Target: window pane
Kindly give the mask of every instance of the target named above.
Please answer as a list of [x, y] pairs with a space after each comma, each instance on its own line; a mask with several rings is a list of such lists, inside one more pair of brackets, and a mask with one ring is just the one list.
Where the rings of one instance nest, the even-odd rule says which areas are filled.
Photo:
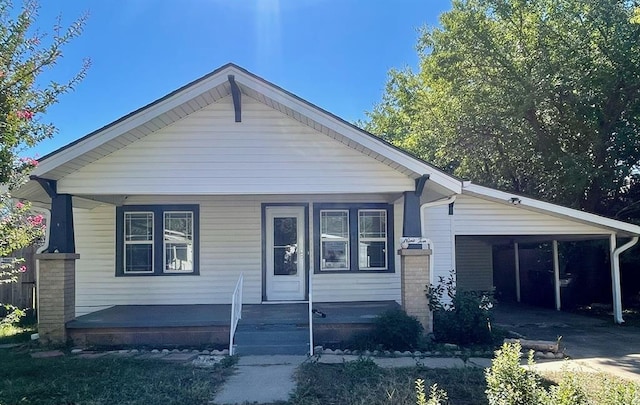
[[189, 212], [165, 212], [164, 217], [164, 244], [165, 270], [174, 271], [193, 271], [194, 267], [193, 258], [193, 213]]
[[336, 241], [324, 240], [320, 243], [322, 244], [322, 269], [349, 269], [348, 256], [348, 241]]
[[277, 217], [273, 219], [274, 221], [274, 246], [282, 246], [297, 245], [297, 217]]
[[349, 238], [348, 212], [347, 211], [321, 211], [321, 233], [322, 238]]
[[274, 247], [274, 275], [293, 275], [297, 274], [298, 267], [297, 264], [297, 252], [296, 245], [290, 245], [292, 246], [280, 247]]
[[152, 266], [153, 260], [153, 249], [151, 244], [145, 244], [125, 244], [125, 272], [152, 272], [153, 270]]
[[125, 213], [124, 219], [125, 221], [125, 241], [153, 241], [153, 213], [148, 213]]
[[359, 244], [359, 264], [360, 268], [374, 268], [383, 269], [387, 267], [386, 260], [386, 242], [382, 241], [369, 241], [363, 242], [362, 240]]
[[382, 238], [386, 237], [386, 211], [380, 210], [374, 211], [359, 211], [359, 229], [360, 237], [367, 238]]

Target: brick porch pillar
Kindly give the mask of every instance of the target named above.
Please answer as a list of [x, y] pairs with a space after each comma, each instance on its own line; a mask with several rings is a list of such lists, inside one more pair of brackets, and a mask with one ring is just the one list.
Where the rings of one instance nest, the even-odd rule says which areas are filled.
[[430, 282], [430, 277], [429, 260], [432, 253], [431, 249], [401, 249], [397, 251], [401, 258], [401, 285], [402, 307], [408, 315], [416, 317], [422, 325], [426, 333], [433, 332], [433, 323], [432, 314], [428, 306], [428, 300], [426, 294], [426, 289]]
[[41, 340], [47, 343], [67, 343], [66, 323], [75, 317], [75, 262], [80, 256], [75, 253], [42, 253], [35, 256], [39, 263], [38, 286], [38, 332]]

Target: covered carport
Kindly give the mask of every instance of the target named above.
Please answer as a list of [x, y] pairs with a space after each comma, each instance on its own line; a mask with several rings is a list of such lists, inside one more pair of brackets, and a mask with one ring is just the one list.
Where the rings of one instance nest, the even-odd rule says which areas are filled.
[[[622, 253], [637, 243], [640, 227], [634, 225], [544, 202], [467, 183], [463, 189], [463, 193], [445, 200], [431, 202], [423, 205], [423, 235], [433, 241], [433, 280], [437, 282], [438, 276], [446, 276], [451, 269], [455, 269], [457, 288], [472, 290], [489, 290], [496, 286], [494, 275], [494, 249], [501, 247], [502, 263], [507, 255], [511, 255], [511, 275], [506, 282], [512, 284], [512, 288], [505, 288], [513, 293], [519, 303], [533, 284], [533, 294], [550, 296], [554, 309], [562, 309], [562, 292], [571, 281], [561, 263], [560, 254], [560, 243], [583, 243], [587, 241], [601, 241], [601, 245], [606, 246], [609, 264], [611, 296], [615, 323], [623, 323], [619, 258]], [[529, 246], [547, 244], [549, 252], [547, 266], [540, 266], [543, 278], [550, 281], [545, 283], [532, 277], [530, 272], [523, 271], [523, 267], [530, 265]]]

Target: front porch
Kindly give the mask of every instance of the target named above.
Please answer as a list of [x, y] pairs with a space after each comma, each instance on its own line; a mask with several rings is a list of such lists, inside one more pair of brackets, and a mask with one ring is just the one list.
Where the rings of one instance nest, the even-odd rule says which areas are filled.
[[[74, 344], [85, 346], [142, 346], [159, 345], [164, 347], [173, 346], [227, 346], [229, 342], [229, 328], [231, 313], [231, 305], [221, 304], [210, 305], [119, 305], [78, 317], [67, 323], [67, 331]], [[356, 302], [315, 303], [312, 308], [326, 315], [325, 319], [315, 314], [313, 319], [314, 341], [318, 344], [330, 344], [345, 340], [357, 333], [371, 328], [376, 316], [388, 310], [401, 308], [396, 301], [381, 301], [375, 302], [361, 301]], [[281, 303], [279, 304], [244, 304], [239, 326], [252, 326], [269, 325], [278, 329], [278, 325], [309, 328], [308, 303]]]

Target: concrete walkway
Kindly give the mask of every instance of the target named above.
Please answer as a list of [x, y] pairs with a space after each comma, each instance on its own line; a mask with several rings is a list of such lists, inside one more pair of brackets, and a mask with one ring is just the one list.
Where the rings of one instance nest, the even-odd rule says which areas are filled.
[[[220, 405], [254, 403], [272, 403], [280, 401], [288, 401], [296, 386], [294, 372], [304, 362], [316, 362], [324, 364], [341, 364], [346, 362], [359, 360], [360, 356], [350, 355], [322, 355], [318, 358], [309, 358], [305, 356], [296, 356], [274, 355], [272, 356], [245, 356], [240, 358], [236, 368], [236, 373], [227, 380], [220, 391], [215, 395], [214, 403]], [[402, 357], [393, 358], [377, 357], [370, 358], [379, 366], [386, 368], [399, 368], [420, 366], [434, 368], [488, 367], [491, 359], [481, 358], [471, 358], [466, 363], [458, 358], [424, 358]]]

